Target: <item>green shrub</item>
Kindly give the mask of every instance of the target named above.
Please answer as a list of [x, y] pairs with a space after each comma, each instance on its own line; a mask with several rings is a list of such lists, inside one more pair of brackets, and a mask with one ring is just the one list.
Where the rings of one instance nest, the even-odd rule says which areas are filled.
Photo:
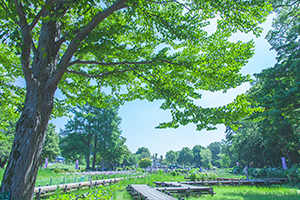
[[131, 170], [132, 169], [128, 166], [127, 165], [125, 169], [127, 170]]
[[120, 167], [118, 167], [117, 166], [116, 171], [122, 171], [124, 169]]
[[83, 172], [87, 170], [85, 168], [81, 168], [80, 171]]
[[52, 170], [54, 171], [52, 172], [59, 173], [64, 173], [66, 171], [63, 169], [56, 168]]
[[195, 170], [193, 173], [190, 173], [189, 178], [190, 180], [195, 181], [205, 181], [216, 180], [217, 176], [216, 174], [212, 173], [204, 173], [202, 172], [200, 173]]
[[136, 171], [139, 172], [145, 173], [145, 169], [139, 168], [137, 168]]
[[162, 173], [163, 175], [163, 171], [160, 169], [156, 172], [161, 175]]
[[180, 174], [180, 172], [176, 170], [172, 171], [169, 173], [174, 176], [179, 176]]

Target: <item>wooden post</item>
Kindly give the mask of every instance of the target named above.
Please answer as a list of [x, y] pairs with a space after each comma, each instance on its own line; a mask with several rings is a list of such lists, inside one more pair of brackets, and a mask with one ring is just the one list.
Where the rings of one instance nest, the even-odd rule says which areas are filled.
[[41, 188], [39, 188], [38, 195], [37, 194], [37, 199], [40, 200], [41, 194]]
[[65, 185], [64, 191], [66, 194], [67, 190], [67, 185]]

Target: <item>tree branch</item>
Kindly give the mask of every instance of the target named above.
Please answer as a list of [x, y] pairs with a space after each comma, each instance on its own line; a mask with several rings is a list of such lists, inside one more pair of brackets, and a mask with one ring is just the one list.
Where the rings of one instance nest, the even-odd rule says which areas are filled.
[[77, 61], [70, 62], [68, 66], [71, 66], [77, 64], [93, 64], [97, 65], [110, 66], [120, 65], [129, 64], [129, 65], [133, 64], [137, 65], [135, 64], [150, 64], [156, 62], [154, 61], [135, 62], [131, 62], [125, 61], [121, 62], [109, 63], [101, 62], [93, 61], [89, 61], [75, 60]]
[[[165, 98], [166, 99], [168, 99], [166, 95], [165, 96], [165, 91], [162, 90], [158, 85], [151, 81], [147, 78], [141, 74], [139, 73], [133, 68], [128, 65], [127, 65], [129, 68], [136, 72], [137, 76], [139, 76], [146, 80], [147, 81], [151, 84], [155, 86], [161, 93]], [[172, 96], [170, 94], [167, 95]]]
[[104, 20], [112, 14], [123, 7], [124, 3], [128, 0], [118, 0], [111, 6], [105, 10], [104, 10], [100, 12], [74, 37], [70, 43], [70, 44], [63, 56], [61, 60], [58, 64], [58, 68], [56, 72], [53, 74], [52, 78], [49, 79], [48, 84], [52, 84], [56, 85], [59, 81], [63, 75], [69, 65], [69, 63], [74, 54], [77, 50], [81, 42], [90, 32], [94, 30], [94, 29], [100, 22]]
[[32, 22], [29, 26], [30, 27], [28, 27], [30, 31], [31, 31], [39, 20], [41, 16], [45, 13], [46, 9], [46, 6], [48, 5], [52, 6], [50, 5], [53, 5], [56, 0], [51, 0], [49, 3], [43, 6], [39, 13], [37, 14]]
[[18, 0], [14, 0], [14, 3], [17, 10], [17, 13], [19, 17], [20, 22], [20, 26], [28, 26], [27, 20], [26, 19], [25, 14], [21, 7], [18, 3]]
[[132, 71], [138, 68], [130, 68], [132, 69], [128, 69], [119, 71], [114, 71], [102, 73], [98, 75], [92, 75], [82, 72], [70, 70], [66, 70], [66, 72], [75, 74], [90, 78], [97, 78], [113, 74], [117, 74], [122, 73], [129, 71]]
[[21, 56], [21, 61], [23, 72], [28, 86], [33, 80], [32, 73], [30, 67], [30, 58], [31, 46], [32, 40], [30, 32], [28, 28], [28, 24], [26, 19], [25, 14], [21, 6], [21, 1], [19, 6], [18, 0], [14, 0], [15, 7], [16, 7], [20, 22], [19, 25], [21, 29], [23, 41], [23, 46]]

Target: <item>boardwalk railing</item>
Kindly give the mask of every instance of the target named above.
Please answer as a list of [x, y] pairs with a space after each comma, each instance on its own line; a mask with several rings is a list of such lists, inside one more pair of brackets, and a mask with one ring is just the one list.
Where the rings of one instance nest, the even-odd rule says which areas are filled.
[[[118, 182], [124, 179], [124, 177], [120, 177], [120, 178], [107, 179], [101, 180], [97, 180], [93, 181], [91, 180], [87, 182], [74, 183], [62, 184], [49, 186], [35, 187], [34, 192], [35, 195], [36, 193], [36, 199], [41, 199], [39, 198], [43, 195], [47, 195], [49, 193], [55, 192], [57, 190], [62, 190], [65, 192], [69, 191], [68, 190], [84, 188], [97, 186], [102, 185], [110, 184]], [[133, 177], [126, 177], [129, 178], [141, 178], [145, 176], [135, 176]]]

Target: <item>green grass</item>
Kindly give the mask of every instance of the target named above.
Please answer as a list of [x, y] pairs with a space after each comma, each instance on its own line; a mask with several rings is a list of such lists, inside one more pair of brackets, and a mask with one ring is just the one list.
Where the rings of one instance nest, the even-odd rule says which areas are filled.
[[[196, 196], [182, 197], [187, 200], [205, 199], [214, 200], [276, 200], [299, 200], [300, 191], [295, 188], [283, 187], [278, 187], [274, 186], [270, 187], [259, 187], [243, 186], [239, 187], [223, 186], [213, 186], [215, 194], [214, 196], [208, 195], [203, 195], [200, 197]], [[133, 199], [126, 190], [126, 186], [132, 184], [148, 184], [151, 186], [155, 186], [154, 181], [173, 181], [175, 182], [180, 181], [184, 181], [184, 176], [173, 176], [169, 174], [152, 174], [142, 178], [128, 178], [112, 186], [105, 186], [101, 188], [101, 190], [105, 189], [109, 191], [112, 196], [108, 199], [119, 200], [131, 200]], [[76, 195], [78, 195], [89, 192], [91, 196], [93, 192], [99, 194], [99, 189], [96, 188], [83, 191], [76, 191]], [[51, 199], [57, 200], [64, 199], [64, 197], [71, 199], [69, 195], [57, 195]], [[87, 199], [86, 197], [81, 199]], [[179, 196], [176, 197], [179, 198]]]
[[[285, 200], [283, 199], [292, 200], [299, 200], [300, 195], [300, 191], [295, 188], [281, 187], [272, 186], [274, 187], [258, 187], [244, 186], [240, 187], [220, 186], [213, 186], [214, 192], [217, 193], [213, 196], [209, 195], [202, 195], [201, 199], [220, 200], [253, 200], [251, 199], [258, 200]], [[142, 179], [130, 180], [124, 181], [124, 188], [121, 190], [114, 193], [113, 199], [116, 199], [133, 200], [125, 189], [125, 185], [132, 184], [149, 184], [153, 186], [153, 181], [184, 181], [182, 176], [175, 177], [165, 174], [160, 176], [155, 174]], [[196, 197], [190, 196], [192, 197], [183, 197], [187, 200], [195, 200], [200, 198], [200, 197]]]

